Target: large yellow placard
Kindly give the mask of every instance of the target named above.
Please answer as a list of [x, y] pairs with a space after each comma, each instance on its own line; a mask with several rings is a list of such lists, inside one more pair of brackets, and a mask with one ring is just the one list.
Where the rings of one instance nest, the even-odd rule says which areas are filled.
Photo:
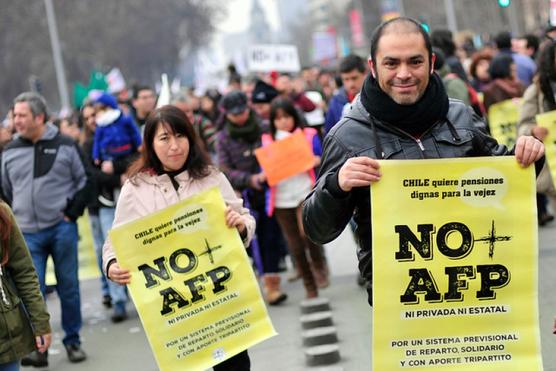
[[[556, 169], [556, 111], [550, 111], [537, 115], [536, 116], [536, 121], [539, 126], [544, 127], [548, 129], [548, 134], [544, 140], [545, 148], [546, 160], [550, 169]], [[556, 184], [556, 172], [551, 172], [552, 179], [554, 184]]]
[[510, 148], [514, 146], [516, 142], [517, 130], [517, 124], [519, 120], [519, 113], [520, 99], [515, 98], [496, 103], [489, 107], [488, 116], [489, 125], [491, 134], [498, 142], [507, 146]]
[[276, 334], [268, 316], [258, 285], [239, 234], [225, 225], [225, 203], [218, 189], [214, 188], [158, 212], [112, 230], [109, 234], [120, 264], [131, 271], [132, 279], [129, 288], [160, 370], [165, 371], [190, 370], [203, 370], [221, 362], [257, 343]]
[[373, 266], [373, 339], [372, 362], [374, 371], [386, 371], [406, 369], [427, 370], [522, 370], [533, 371], [542, 370], [538, 324], [537, 239], [534, 167], [520, 168], [513, 156], [501, 157], [427, 160], [381, 161], [382, 179], [371, 186]]

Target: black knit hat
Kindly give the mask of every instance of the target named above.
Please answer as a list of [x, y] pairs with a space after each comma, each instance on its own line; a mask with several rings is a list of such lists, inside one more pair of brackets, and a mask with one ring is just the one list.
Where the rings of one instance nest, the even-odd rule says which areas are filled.
[[278, 95], [278, 91], [271, 85], [268, 84], [261, 80], [258, 80], [255, 85], [254, 89], [252, 93], [252, 103], [269, 103]]

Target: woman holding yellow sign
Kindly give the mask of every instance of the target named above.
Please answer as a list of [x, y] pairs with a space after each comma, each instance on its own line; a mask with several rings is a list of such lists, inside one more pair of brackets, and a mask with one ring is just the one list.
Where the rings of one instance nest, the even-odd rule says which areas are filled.
[[[549, 118], [550, 112], [556, 110], [556, 103], [554, 95], [556, 91], [556, 66], [555, 61], [556, 45], [553, 42], [544, 48], [539, 57], [539, 68], [533, 82], [526, 90], [523, 97], [523, 101], [520, 110], [520, 114], [518, 126], [518, 136], [523, 135], [531, 135], [544, 142], [549, 132], [548, 125], [542, 125], [537, 116], [541, 114], [546, 113], [545, 117]], [[551, 175], [547, 167], [540, 174], [537, 181], [538, 187], [538, 196], [537, 200], [538, 210], [538, 222], [542, 226], [554, 219], [554, 216], [549, 214], [547, 208], [547, 201], [545, 193], [554, 193], [554, 187]]]
[[[237, 197], [225, 176], [211, 165], [206, 154], [201, 150], [193, 128], [183, 112], [172, 106], [165, 106], [156, 110], [148, 117], [144, 132], [144, 142], [140, 158], [130, 167], [128, 179], [122, 188], [115, 215], [114, 227], [153, 213], [210, 188], [218, 186], [228, 206], [226, 210], [226, 223], [229, 228], [236, 227], [246, 247], [248, 246], [255, 229], [255, 222], [248, 209], [244, 208], [242, 199]], [[120, 267], [116, 259], [110, 239], [107, 239], [104, 246], [103, 259], [104, 269], [108, 278], [122, 285], [130, 283], [131, 276], [129, 271]], [[245, 371], [250, 369], [249, 355], [244, 351], [215, 366], [213, 370], [230, 370]]]

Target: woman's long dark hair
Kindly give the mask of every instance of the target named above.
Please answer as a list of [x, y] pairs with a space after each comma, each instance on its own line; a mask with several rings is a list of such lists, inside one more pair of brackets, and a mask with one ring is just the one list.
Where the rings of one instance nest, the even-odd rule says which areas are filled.
[[12, 227], [12, 220], [7, 209], [8, 207], [0, 200], [0, 204], [4, 204], [0, 208], [0, 241], [1, 255], [0, 266], [3, 266], [7, 264], [9, 257], [8, 251], [9, 249], [9, 243]]
[[206, 176], [210, 173], [210, 161], [207, 154], [200, 147], [199, 142], [192, 125], [185, 114], [179, 109], [171, 105], [167, 105], [153, 111], [148, 117], [145, 124], [142, 149], [140, 158], [131, 165], [128, 174], [131, 177], [143, 171], [153, 171], [159, 174], [165, 173], [163, 166], [156, 154], [154, 150], [153, 145], [157, 128], [161, 125], [167, 125], [172, 132], [185, 135], [189, 142], [189, 151], [187, 159], [181, 171], [187, 170], [192, 179], [200, 179]]
[[538, 72], [540, 88], [546, 100], [549, 104], [551, 109], [556, 109], [556, 104], [553, 90], [551, 86], [551, 81], [556, 83], [556, 68], [555, 61], [556, 45], [553, 41], [545, 47], [540, 54], [539, 59], [539, 63]]
[[278, 111], [281, 110], [287, 115], [290, 116], [294, 119], [294, 127], [292, 131], [298, 128], [303, 128], [304, 126], [299, 113], [290, 99], [278, 97], [273, 100], [271, 104], [270, 115], [270, 126], [272, 138], [274, 139], [277, 131], [276, 127], [274, 123]]

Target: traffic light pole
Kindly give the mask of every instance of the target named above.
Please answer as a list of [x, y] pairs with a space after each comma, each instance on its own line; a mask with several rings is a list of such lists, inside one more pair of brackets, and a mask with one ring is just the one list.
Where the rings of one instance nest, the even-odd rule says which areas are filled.
[[515, 1], [514, 1], [506, 8], [508, 12], [508, 15], [511, 31], [514, 36], [518, 36], [520, 35], [520, 31], [519, 24], [517, 16], [516, 7], [517, 5]]

